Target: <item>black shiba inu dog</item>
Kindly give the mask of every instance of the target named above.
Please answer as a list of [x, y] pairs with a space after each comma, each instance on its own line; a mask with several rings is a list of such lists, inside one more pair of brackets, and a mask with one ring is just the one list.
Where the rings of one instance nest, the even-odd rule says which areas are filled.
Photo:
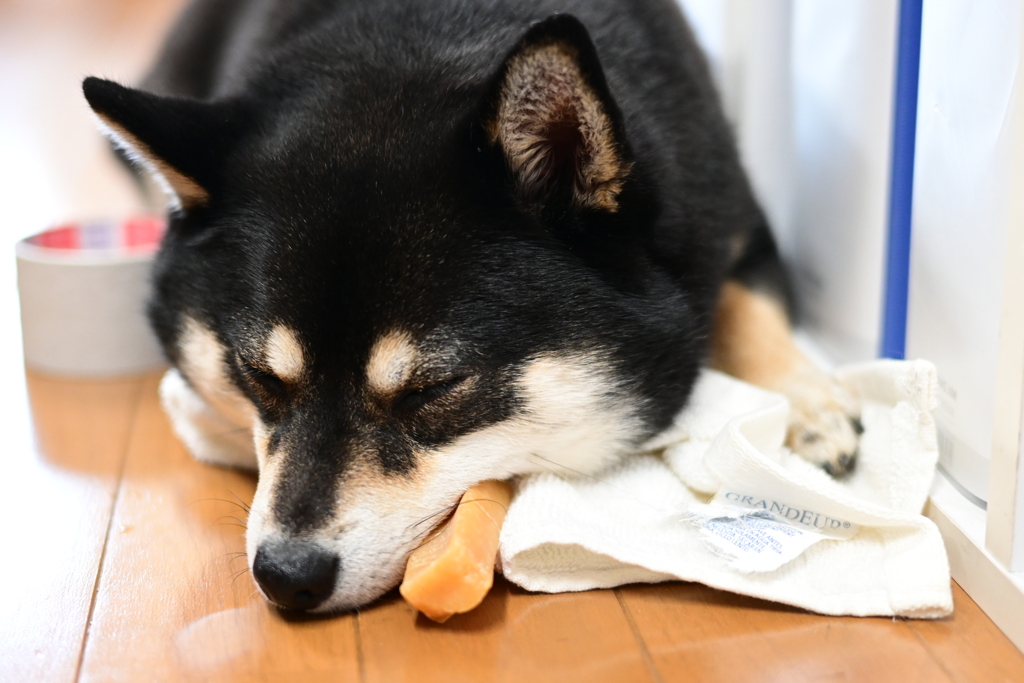
[[187, 446], [201, 459], [260, 470], [248, 525], [247, 548], [252, 573], [268, 599], [285, 608], [330, 611], [362, 605], [396, 585], [427, 518], [452, 505], [472, 483], [540, 471], [594, 472], [636, 450], [669, 424], [684, 404], [703, 362], [789, 395], [794, 405], [789, 446], [837, 475], [850, 467], [857, 445], [855, 400], [798, 354], [788, 330], [785, 279], [767, 225], [745, 178], [702, 57], [675, 3], [663, 0], [198, 0], [183, 15], [155, 69], [138, 91], [96, 78], [85, 79], [84, 94], [114, 141], [165, 185], [171, 200], [171, 222], [155, 266], [151, 320], [173, 366], [162, 387], [168, 411]]

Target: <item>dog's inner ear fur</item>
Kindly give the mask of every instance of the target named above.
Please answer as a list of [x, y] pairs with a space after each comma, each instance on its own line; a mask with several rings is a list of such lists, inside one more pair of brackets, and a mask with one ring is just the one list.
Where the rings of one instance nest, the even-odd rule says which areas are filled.
[[209, 193], [197, 181], [171, 165], [122, 125], [100, 112], [96, 112], [102, 131], [115, 146], [119, 149], [134, 163], [146, 171], [161, 188], [167, 197], [170, 211], [189, 210], [203, 206], [209, 202]]
[[566, 41], [555, 40], [524, 46], [509, 58], [498, 97], [497, 112], [487, 128], [492, 144], [500, 144], [514, 176], [520, 200], [529, 205], [542, 204], [560, 192], [569, 191], [575, 207], [615, 212], [618, 208], [618, 196], [629, 171], [612, 117], [595, 87], [588, 81], [580, 64], [578, 47]]
[[209, 203], [211, 187], [215, 182], [221, 160], [234, 136], [228, 126], [235, 121], [234, 111], [228, 106], [181, 98], [163, 97], [96, 78], [87, 78], [83, 84], [84, 94], [108, 137], [134, 162], [150, 173], [167, 194], [171, 210], [188, 210], [204, 206]]

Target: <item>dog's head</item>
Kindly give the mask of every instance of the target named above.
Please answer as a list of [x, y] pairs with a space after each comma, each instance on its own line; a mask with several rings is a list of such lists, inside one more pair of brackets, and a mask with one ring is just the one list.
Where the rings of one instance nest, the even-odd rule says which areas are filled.
[[[696, 370], [700, 334], [690, 306], [649, 261], [646, 229], [655, 203], [636, 178], [622, 115], [612, 99], [593, 45], [579, 21], [560, 15], [531, 27], [508, 55], [486, 69], [462, 62], [392, 74], [346, 63], [329, 73], [292, 71], [256, 77], [236, 94], [208, 102], [152, 95], [91, 78], [84, 83], [88, 100], [115, 140], [166, 182], [174, 201], [173, 220], [156, 265], [152, 318], [169, 355], [193, 387], [212, 404], [252, 420], [260, 478], [248, 523], [248, 554], [255, 577], [270, 600], [290, 608], [332, 610], [362, 605], [398, 583], [407, 555], [468, 487], [480, 481], [551, 469], [559, 474], [597, 470], [638, 444], [658, 426], [644, 409], [657, 387], [670, 386], [683, 398]], [[650, 370], [653, 355], [671, 362], [674, 374]]]

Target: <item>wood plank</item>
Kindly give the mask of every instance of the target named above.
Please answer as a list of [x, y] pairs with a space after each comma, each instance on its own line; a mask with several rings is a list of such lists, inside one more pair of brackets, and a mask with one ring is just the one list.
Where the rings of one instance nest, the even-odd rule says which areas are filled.
[[0, 518], [5, 520], [3, 539], [5, 559], [0, 566], [0, 676], [2, 681], [74, 681], [118, 480], [127, 445], [131, 421], [144, 380], [134, 378], [110, 381], [61, 380], [29, 373], [26, 393], [22, 378], [4, 384], [3, 402], [5, 417], [4, 477], [0, 477]]
[[395, 593], [359, 614], [359, 624], [366, 682], [415, 681], [419, 683], [486, 683], [492, 681], [529, 681], [533, 683], [578, 681], [614, 683], [655, 680], [647, 666], [644, 653], [612, 591], [596, 591], [559, 595], [531, 594], [507, 583], [499, 577], [482, 605], [468, 614], [455, 616], [443, 624], [436, 624], [419, 614]]
[[954, 581], [953, 588], [955, 611], [951, 618], [938, 621], [912, 621], [907, 623], [933, 657], [952, 678], [959, 682], [995, 683], [1024, 681], [1024, 656], [985, 614], [973, 600]]
[[220, 682], [265, 680], [352, 681], [359, 680], [355, 615], [327, 619], [286, 619], [259, 596], [246, 568], [242, 522], [246, 516], [239, 500], [251, 501], [256, 481], [252, 475], [195, 463], [171, 433], [156, 394], [156, 381], [147, 384], [133, 431], [99, 584], [80, 676], [80, 681], [146, 681], [213, 680]]
[[833, 680], [923, 682], [958, 681], [944, 670], [904, 620], [882, 618], [826, 617], [712, 589], [696, 584], [671, 583], [648, 586], [630, 586], [617, 589], [648, 649], [663, 681], [785, 681], [789, 683]]

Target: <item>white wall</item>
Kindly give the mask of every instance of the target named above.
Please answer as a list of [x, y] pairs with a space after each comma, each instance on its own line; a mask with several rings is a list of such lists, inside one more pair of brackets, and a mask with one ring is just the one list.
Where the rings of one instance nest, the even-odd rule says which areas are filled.
[[794, 279], [804, 328], [835, 361], [846, 362], [876, 357], [880, 337], [886, 237], [898, 0], [680, 0], [709, 58], [752, 183], [768, 215]]
[[907, 335], [907, 357], [925, 357], [937, 364], [940, 380], [940, 399], [936, 418], [942, 443], [940, 463], [973, 495], [987, 501], [989, 490], [989, 460], [993, 447], [993, 416], [996, 410], [999, 360], [1003, 306], [1013, 304], [1004, 300], [1004, 263], [1011, 196], [1012, 153], [1024, 132], [1015, 128], [1012, 107], [1020, 62], [1022, 3], [1018, 0], [973, 3], [960, 0], [930, 0], [924, 5]]

